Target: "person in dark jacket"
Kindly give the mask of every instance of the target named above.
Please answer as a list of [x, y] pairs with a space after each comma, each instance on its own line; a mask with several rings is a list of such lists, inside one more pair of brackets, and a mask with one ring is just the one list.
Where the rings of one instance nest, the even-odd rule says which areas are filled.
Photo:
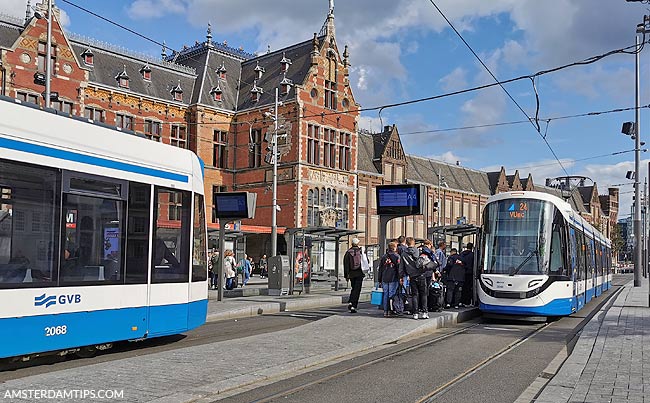
[[[410, 286], [413, 297], [413, 314], [414, 319], [428, 319], [427, 304], [428, 290], [426, 287], [426, 280], [424, 275], [424, 271], [417, 268], [417, 261], [420, 254], [419, 250], [415, 246], [415, 240], [411, 237], [406, 238], [407, 249], [400, 257], [401, 261], [400, 266], [400, 279], [408, 275], [410, 280]], [[420, 311], [420, 316], [417, 315]]]
[[446, 304], [446, 308], [450, 308], [453, 304], [453, 308], [459, 308], [460, 296], [465, 278], [465, 270], [462, 259], [461, 260], [456, 248], [451, 248], [451, 254], [448, 258], [446, 267], [445, 268], [447, 285]]
[[465, 250], [460, 254], [460, 258], [463, 262], [465, 270], [465, 280], [463, 286], [461, 300], [461, 306], [470, 306], [472, 303], [474, 280], [474, 258], [473, 245], [472, 243], [468, 243]]
[[437, 272], [437, 275], [439, 275], [439, 271], [441, 268], [439, 267], [438, 259], [435, 253], [432, 249], [433, 245], [432, 241], [427, 239], [423, 243], [420, 253], [426, 255], [431, 261], [438, 265], [435, 269], [429, 267], [424, 273], [426, 281], [427, 291], [431, 285], [432, 279], [434, 272]]
[[404, 236], [399, 236], [397, 239], [397, 254], [401, 256], [401, 254], [405, 252], [408, 247], [406, 243], [406, 237]]
[[363, 257], [363, 252], [359, 246], [360, 240], [357, 238], [352, 238], [352, 246], [345, 254], [343, 259], [344, 267], [344, 278], [351, 283], [351, 290], [349, 298], [348, 308], [351, 313], [356, 313], [362, 286], [364, 275], [361, 265], [361, 260]]
[[400, 258], [397, 252], [397, 242], [390, 242], [388, 245], [388, 250], [386, 254], [380, 258], [378, 277], [378, 282], [381, 284], [383, 292], [383, 297], [384, 317], [390, 316], [391, 309], [390, 302], [395, 295], [399, 284], [399, 272]]

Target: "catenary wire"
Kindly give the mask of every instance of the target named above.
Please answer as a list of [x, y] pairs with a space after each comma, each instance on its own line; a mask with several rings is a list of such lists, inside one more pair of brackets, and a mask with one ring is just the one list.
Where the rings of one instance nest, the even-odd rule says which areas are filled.
[[[466, 40], [437, 5], [434, 0], [430, 0], [431, 3], [465, 45], [484, 68], [507, 95], [511, 100], [524, 115], [528, 119], [549, 149], [559, 165], [567, 176], [568, 172], [557, 155], [555, 151], [550, 144], [545, 134], [542, 135], [538, 120], [533, 121], [528, 114], [498, 79]], [[534, 77], [531, 78], [538, 102], [540, 101], [534, 83]], [[537, 109], [539, 109], [539, 105], [538, 103]]]

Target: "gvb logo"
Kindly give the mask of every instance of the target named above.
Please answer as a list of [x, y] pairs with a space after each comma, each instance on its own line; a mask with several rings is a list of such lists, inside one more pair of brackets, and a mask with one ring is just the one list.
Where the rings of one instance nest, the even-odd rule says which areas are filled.
[[34, 305], [37, 306], [43, 306], [43, 304], [46, 308], [52, 305], [56, 305], [56, 296], [54, 295], [47, 296], [46, 294], [43, 294], [40, 296], [35, 297], [35, 300]]
[[51, 295], [43, 294], [34, 298], [34, 306], [44, 306], [47, 308], [58, 303], [60, 305], [65, 305], [76, 304], [81, 303], [81, 294], [73, 294]]

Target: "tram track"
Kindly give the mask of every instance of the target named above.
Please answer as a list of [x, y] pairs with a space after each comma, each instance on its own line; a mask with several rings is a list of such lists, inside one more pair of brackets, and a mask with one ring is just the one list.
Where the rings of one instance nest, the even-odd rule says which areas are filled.
[[268, 402], [291, 395], [309, 388], [315, 385], [341, 377], [359, 370], [390, 359], [422, 348], [431, 346], [435, 344], [473, 329], [484, 324], [482, 323], [474, 323], [462, 327], [461, 329], [454, 330], [450, 332], [418, 344], [407, 346], [372, 359], [327, 376], [319, 378], [292, 388], [286, 389], [266, 396], [262, 398], [251, 401], [250, 403], [264, 403]]

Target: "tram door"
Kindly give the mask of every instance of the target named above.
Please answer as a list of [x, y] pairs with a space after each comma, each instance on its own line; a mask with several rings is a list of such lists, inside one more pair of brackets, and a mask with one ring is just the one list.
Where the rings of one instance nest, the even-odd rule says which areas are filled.
[[188, 328], [188, 317], [190, 285], [189, 278], [190, 246], [191, 192], [163, 188], [155, 186], [154, 221], [152, 249], [151, 282], [149, 300], [149, 336], [158, 336], [173, 334]]
[[579, 246], [575, 230], [572, 226], [569, 230], [569, 262], [571, 269], [573, 285], [573, 294], [575, 298], [572, 307], [573, 312], [579, 310], [584, 304], [584, 285], [581, 280], [582, 276], [581, 268], [579, 264]]

